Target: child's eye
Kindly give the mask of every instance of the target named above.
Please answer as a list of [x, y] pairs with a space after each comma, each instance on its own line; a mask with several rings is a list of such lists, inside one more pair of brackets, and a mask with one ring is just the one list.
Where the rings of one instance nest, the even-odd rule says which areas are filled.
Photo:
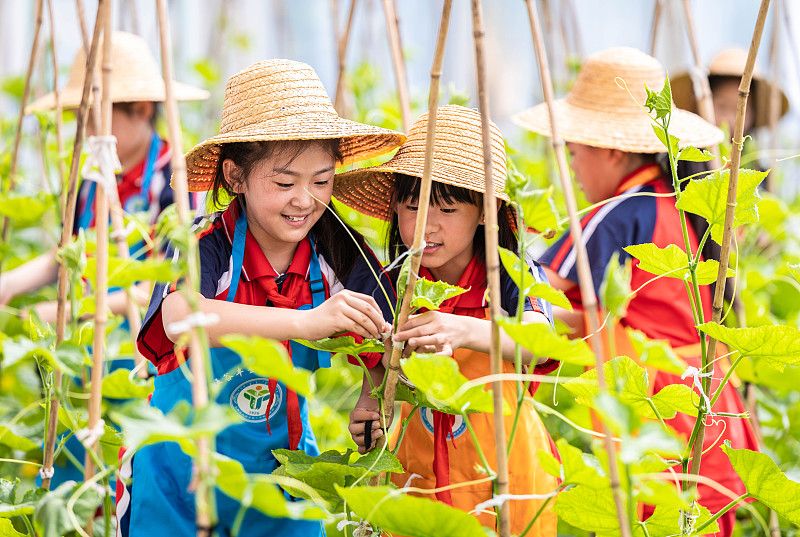
[[276, 182], [275, 184], [280, 188], [287, 189], [292, 187], [294, 185], [291, 183], [286, 183]]
[[454, 208], [447, 208], [443, 207], [439, 209], [442, 213], [449, 214], [455, 213], [458, 210]]
[[412, 212], [416, 212], [418, 208], [418, 206], [414, 205], [406, 205], [406, 209]]
[[329, 184], [330, 183], [330, 179], [325, 179], [323, 180], [319, 180], [314, 182], [315, 185], [318, 186], [325, 186]]

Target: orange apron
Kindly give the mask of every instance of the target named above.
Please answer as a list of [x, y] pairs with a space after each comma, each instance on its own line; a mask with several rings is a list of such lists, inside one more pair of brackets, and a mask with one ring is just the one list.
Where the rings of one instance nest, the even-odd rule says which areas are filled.
[[[539, 466], [537, 454], [539, 450], [551, 451], [551, 439], [534, 407], [526, 401], [519, 417], [518, 427], [509, 459], [509, 488], [512, 495], [546, 494], [555, 491], [558, 486], [556, 478], [548, 474]], [[436, 419], [430, 409], [420, 407], [409, 423], [405, 436], [397, 455], [407, 473], [392, 475], [393, 482], [400, 487], [405, 485], [412, 474], [418, 474], [409, 486], [430, 489], [436, 488], [436, 478], [433, 468], [435, 451], [433, 425]], [[456, 416], [450, 433], [446, 437], [450, 485], [486, 478], [486, 474], [462, 418]], [[492, 482], [487, 482], [451, 489], [450, 496], [453, 506], [467, 512], [472, 511], [476, 505], [492, 498]], [[490, 466], [496, 470], [495, 444], [493, 414], [473, 413], [468, 417]], [[487, 354], [459, 348], [454, 355], [462, 373], [470, 380], [491, 374], [490, 358]], [[544, 500], [510, 500], [511, 533], [520, 534], [542, 506]], [[553, 507], [556, 501], [552, 498], [527, 535], [533, 537], [556, 536], [557, 520]], [[503, 382], [503, 396], [512, 412], [516, 408], [517, 394], [517, 383]], [[481, 524], [491, 529], [497, 529], [494, 509], [475, 514]], [[505, 430], [508, 438], [513, 424], [513, 413], [505, 416]], [[400, 419], [405, 419], [414, 407], [403, 402]], [[503, 361], [504, 373], [514, 373], [514, 363]], [[389, 445], [395, 446], [399, 432], [395, 431]]]
[[[700, 475], [711, 478], [740, 496], [745, 492], [744, 485], [735, 472], [721, 447], [724, 441], [729, 441], [734, 448], [742, 449], [758, 450], [758, 444], [751, 424], [747, 419], [732, 417], [713, 416], [706, 418], [706, 426], [700, 470]], [[735, 377], [724, 387], [721, 395], [712, 408], [713, 412], [741, 413], [745, 411], [742, 401], [736, 390]], [[692, 376], [682, 380], [680, 376], [647, 368], [651, 394], [659, 391], [670, 384], [683, 384], [692, 387], [694, 382]], [[730, 499], [704, 484], [698, 484], [699, 502], [714, 513], [729, 503]], [[626, 355], [638, 362], [638, 358], [625, 328], [617, 323], [613, 326], [616, 355]], [[666, 420], [667, 425], [674, 430], [683, 441], [688, 441], [695, 423], [695, 417], [679, 413], [672, 419]], [[701, 367], [700, 345], [699, 343], [675, 348], [675, 352], [689, 365], [697, 368]], [[730, 363], [725, 359], [715, 361], [712, 377], [710, 393], [714, 394]], [[728, 350], [723, 344], [717, 343], [717, 357], [727, 354]], [[608, 340], [604, 332], [602, 336], [605, 345]], [[673, 468], [678, 472], [683, 471], [679, 465]]]

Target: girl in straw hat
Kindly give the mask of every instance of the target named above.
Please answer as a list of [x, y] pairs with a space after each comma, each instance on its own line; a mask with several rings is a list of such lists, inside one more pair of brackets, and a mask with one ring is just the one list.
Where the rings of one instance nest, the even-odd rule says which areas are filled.
[[[121, 164], [117, 187], [122, 208], [129, 213], [146, 213], [148, 221], [154, 224], [159, 214], [173, 202], [173, 192], [169, 185], [171, 152], [168, 143], [160, 138], [155, 128], [159, 103], [165, 100], [164, 85], [160, 70], [145, 41], [139, 36], [123, 32], [114, 32], [112, 39], [112, 69], [111, 98], [113, 103], [112, 120], [112, 133], [117, 139], [117, 151]], [[0, 283], [0, 304], [6, 304], [16, 296], [34, 291], [55, 281], [58, 267], [54, 249], [13, 270], [3, 273]], [[67, 110], [77, 109], [80, 103], [86, 63], [85, 52], [80, 48], [70, 70], [68, 82], [60, 94], [62, 106]], [[94, 204], [96, 183], [88, 180], [81, 182], [76, 210], [74, 232], [94, 227]], [[207, 91], [176, 82], [176, 97], [180, 100], [201, 100], [209, 97]], [[25, 110], [29, 113], [55, 110], [55, 95], [50, 93], [36, 100]], [[56, 306], [55, 302], [44, 302], [33, 307], [44, 322], [55, 322]], [[118, 290], [109, 295], [109, 306], [114, 314], [124, 314], [126, 306], [126, 295]], [[131, 253], [141, 257], [144, 251], [144, 242], [131, 246]], [[143, 306], [147, 300], [147, 289], [134, 289]]]
[[[480, 116], [477, 111], [459, 106], [445, 106], [438, 109], [434, 146], [432, 204], [428, 214], [420, 276], [432, 280], [439, 280], [468, 289], [466, 293], [444, 302], [439, 311], [429, 311], [415, 316], [397, 330], [396, 341], [405, 343], [410, 351], [448, 353], [457, 360], [461, 373], [472, 379], [490, 374], [488, 351], [490, 329], [485, 298], [487, 282], [484, 248], [482, 201], [486, 193], [483, 171]], [[425, 114], [413, 125], [408, 140], [391, 160], [382, 166], [349, 172], [341, 176], [342, 191], [339, 200], [366, 214], [390, 221], [388, 240], [388, 256], [395, 259], [407, 252], [413, 239], [425, 150], [427, 118]], [[401, 487], [415, 474], [414, 486], [432, 489], [486, 478], [479, 469], [481, 462], [462, 418], [422, 407], [411, 419], [397, 454], [407, 473], [393, 475], [394, 482]], [[550, 450], [551, 440], [534, 408], [526, 405], [523, 409], [509, 460], [511, 494], [547, 493], [556, 489], [557, 481], [539, 466], [536, 452], [541, 449]], [[505, 193], [506, 159], [502, 135], [492, 123], [495, 196], [501, 200], [498, 214], [500, 245], [515, 252], [517, 245], [512, 211]], [[382, 436], [376, 400], [369, 398], [369, 383], [365, 380], [360, 398], [352, 414], [350, 432], [363, 453], [366, 448], [365, 427], [371, 427], [371, 439]], [[469, 512], [492, 497], [492, 484], [485, 481], [437, 493], [437, 499]], [[511, 506], [511, 527], [514, 534], [520, 534], [542, 506], [541, 500], [512, 501]], [[471, 413], [470, 420], [484, 453], [495, 453], [493, 415]], [[525, 322], [549, 323], [549, 306], [538, 300], [525, 300]], [[518, 290], [506, 273], [502, 272], [502, 308], [507, 312], [516, 312]], [[545, 510], [532, 529], [532, 535], [556, 535], [556, 522], [553, 510]], [[514, 343], [504, 336], [503, 347], [505, 372], [514, 372]], [[502, 393], [510, 407], [516, 407], [516, 386], [506, 382]], [[495, 529], [496, 519], [490, 508], [476, 514], [482, 524]], [[380, 382], [384, 372], [382, 364], [372, 369], [375, 382]], [[404, 420], [412, 414], [412, 406], [403, 402], [401, 415]], [[538, 372], [551, 370], [553, 363], [534, 365]], [[513, 416], [507, 416], [506, 431], [511, 434]], [[534, 267], [534, 277], [544, 278], [539, 267]]]
[[[335, 188], [334, 166], [376, 156], [402, 143], [404, 135], [339, 118], [315, 72], [307, 65], [285, 59], [259, 62], [229, 78], [225, 92], [220, 133], [202, 142], [186, 155], [190, 191], [210, 191], [215, 200], [223, 192], [234, 197], [228, 208], [195, 224], [199, 241], [201, 282], [197, 305], [203, 313], [216, 315], [219, 320], [206, 328], [212, 343], [211, 362], [214, 377], [219, 380], [216, 401], [232, 408], [240, 420], [216, 436], [217, 451], [240, 462], [248, 473], [270, 473], [278, 466], [272, 449], [300, 449], [314, 456], [319, 452], [309, 423], [307, 401], [281, 383], [243, 368], [240, 355], [219, 346], [220, 338], [230, 333], [281, 339], [294, 365], [311, 371], [330, 365], [330, 355], [288, 341], [292, 339], [316, 340], [342, 332], [375, 339], [390, 328], [385, 319], [391, 319], [391, 287], [387, 280], [378, 283], [372, 274], [381, 267], [359, 236], [352, 242], [328, 205]], [[133, 458], [131, 489], [120, 496], [118, 514], [123, 534], [174, 537], [195, 535], [194, 499], [190, 488], [192, 461], [175, 443], [165, 442], [141, 448]], [[171, 285], [156, 286], [138, 341], [139, 350], [158, 368], [151, 404], [167, 414], [178, 402], [191, 402], [191, 387], [174, 346], [181, 332], [180, 323], [190, 312], [186, 297]], [[240, 523], [252, 535], [313, 536], [324, 534], [320, 522], [272, 518], [249, 508]], [[216, 532], [229, 536], [243, 505], [218, 492]]]
[[[663, 86], [666, 72], [657, 60], [635, 49], [614, 47], [588, 57], [575, 84], [566, 98], [554, 103], [561, 133], [572, 156], [571, 163], [576, 178], [591, 203], [604, 202], [581, 220], [595, 288], [598, 292], [608, 264], [615, 253], [623, 261], [631, 257], [622, 249], [629, 245], [652, 242], [662, 248], [672, 244], [684, 248], [679, 215], [675, 205], [672, 188], [655, 156], [665, 150], [652, 130], [650, 120], [625, 89], [619, 87], [614, 79], [622, 78], [635, 98], [644, 102], [644, 86], [659, 88]], [[636, 357], [623, 326], [639, 330], [650, 338], [666, 340], [691, 366], [699, 367], [699, 340], [683, 281], [664, 277], [655, 280], [634, 261], [630, 288], [637, 289], [620, 324], [613, 328], [617, 353]], [[732, 469], [720, 446], [725, 439], [735, 447], [757, 448], [749, 422], [741, 419], [715, 417], [706, 434], [700, 473], [720, 483], [737, 494], [745, 492], [743, 485]], [[565, 234], [541, 258], [552, 284], [564, 290], [577, 309], [581, 304], [575, 260], [576, 254], [569, 234]], [[721, 131], [689, 112], [674, 109], [669, 129], [683, 144], [704, 147], [714, 145], [722, 139]], [[546, 105], [539, 105], [518, 115], [515, 120], [525, 128], [544, 135], [551, 134]], [[734, 387], [728, 383], [714, 407], [714, 412], [742, 413], [743, 405]], [[731, 500], [702, 484], [698, 487], [701, 503], [715, 513]], [[684, 383], [692, 386], [692, 377], [685, 379], [659, 371], [650, 374], [656, 392], [668, 384]], [[696, 418], [680, 413], [667, 423], [681, 435], [689, 436]], [[575, 329], [575, 336], [583, 336], [585, 332], [582, 315], [559, 311], [558, 315]], [[736, 515], [731, 511], [719, 520], [722, 535], [730, 535]], [[701, 286], [701, 295], [706, 318], [710, 318], [711, 291], [709, 286]], [[698, 237], [704, 232], [690, 226], [688, 232], [693, 252], [698, 249]], [[723, 375], [717, 362], [713, 376], [712, 390]]]
[[[158, 216], [173, 200], [173, 192], [169, 185], [171, 152], [168, 143], [159, 137], [155, 129], [159, 102], [165, 101], [164, 86], [158, 66], [142, 37], [123, 32], [114, 32], [112, 39], [112, 134], [117, 138], [117, 150], [121, 165], [117, 183], [118, 195], [123, 209], [128, 213], [147, 213], [147, 222], [154, 224]], [[58, 269], [54, 248], [32, 260], [3, 274], [0, 280], [0, 304], [6, 304], [16, 296], [28, 293], [55, 282]], [[55, 487], [67, 480], [83, 480], [83, 470], [70, 460], [84, 461], [86, 451], [75, 436], [70, 435], [56, 461], [51, 486]], [[63, 108], [69, 110], [79, 108], [85, 72], [86, 59], [81, 47], [71, 67], [68, 82], [60, 95]], [[80, 185], [75, 217], [74, 233], [94, 227], [94, 203], [96, 183], [86, 179]], [[176, 82], [178, 100], [195, 100], [208, 98], [208, 92]], [[107, 303], [114, 314], [124, 314], [128, 297], [119, 289], [112, 289]], [[42, 320], [54, 323], [56, 314], [56, 301], [36, 303], [33, 308]], [[35, 101], [27, 108], [27, 112], [55, 110], [55, 95], [50, 93]], [[116, 357], [109, 364], [109, 370], [133, 367], [133, 359]], [[132, 289], [143, 307], [147, 302], [149, 286], [143, 284]], [[142, 259], [146, 254], [145, 242], [141, 241], [131, 246], [131, 255]]]

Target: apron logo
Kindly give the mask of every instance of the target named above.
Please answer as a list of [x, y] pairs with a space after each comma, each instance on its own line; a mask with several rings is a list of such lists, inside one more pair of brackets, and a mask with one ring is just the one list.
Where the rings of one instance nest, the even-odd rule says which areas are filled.
[[[267, 378], [255, 378], [242, 383], [232, 391], [230, 398], [230, 403], [234, 410], [247, 421], [252, 422], [262, 422], [266, 421], [266, 412], [270, 397]], [[283, 390], [280, 385], [276, 385], [275, 394], [269, 417], [273, 418], [283, 403]]]
[[[421, 407], [419, 414], [424, 426], [428, 431], [429, 433], [433, 434], [434, 430], [433, 423], [434, 422], [432, 409], [425, 407]], [[461, 416], [456, 416], [452, 428], [452, 439], [456, 439], [466, 432], [466, 424]], [[450, 440], [451, 438], [450, 434], [448, 434], [446, 439]]]

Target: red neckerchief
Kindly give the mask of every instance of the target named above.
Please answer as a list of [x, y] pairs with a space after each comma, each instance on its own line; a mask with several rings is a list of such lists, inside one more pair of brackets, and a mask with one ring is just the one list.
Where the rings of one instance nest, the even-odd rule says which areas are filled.
[[[459, 315], [481, 318], [485, 318], [484, 296], [487, 284], [486, 269], [484, 264], [475, 255], [466, 267], [459, 280], [457, 285], [469, 291], [445, 301], [440, 306], [439, 311]], [[455, 446], [452, 429], [455, 422], [455, 416], [437, 411], [432, 409], [433, 423], [434, 449], [433, 458], [433, 470], [435, 478], [435, 485], [437, 489], [448, 486], [450, 482], [449, 452], [447, 442], [448, 435]], [[453, 504], [450, 490], [436, 492], [437, 499], [449, 505]], [[436, 281], [427, 268], [421, 267], [419, 273], [421, 278]]]
[[[137, 195], [141, 192], [144, 170], [147, 158], [146, 156], [140, 162], [119, 177], [117, 187], [122, 208], [130, 197]], [[167, 141], [161, 139], [161, 145], [160, 150], [153, 167], [153, 173], [156, 173], [163, 169], [170, 161], [170, 147]], [[152, 204], [151, 192], [145, 192], [144, 194]], [[167, 182], [170, 179], [166, 178]]]
[[[279, 308], [296, 309], [299, 305], [296, 300], [308, 285], [307, 279], [312, 252], [310, 241], [307, 237], [298, 244], [279, 291], [276, 280], [280, 275], [274, 270], [255, 239], [248, 228], [246, 236], [243, 263], [243, 278], [256, 283], [266, 292], [267, 300], [265, 305]], [[296, 392], [287, 388], [286, 393], [288, 438], [290, 449], [297, 449], [303, 430], [298, 397]], [[240, 209], [239, 202], [235, 201], [236, 206], [223, 213], [223, 220], [231, 238]], [[277, 379], [270, 378], [268, 384], [270, 395], [265, 415], [268, 434], [271, 434], [269, 417], [277, 385]], [[292, 355], [290, 341], [282, 341], [291, 361]]]

